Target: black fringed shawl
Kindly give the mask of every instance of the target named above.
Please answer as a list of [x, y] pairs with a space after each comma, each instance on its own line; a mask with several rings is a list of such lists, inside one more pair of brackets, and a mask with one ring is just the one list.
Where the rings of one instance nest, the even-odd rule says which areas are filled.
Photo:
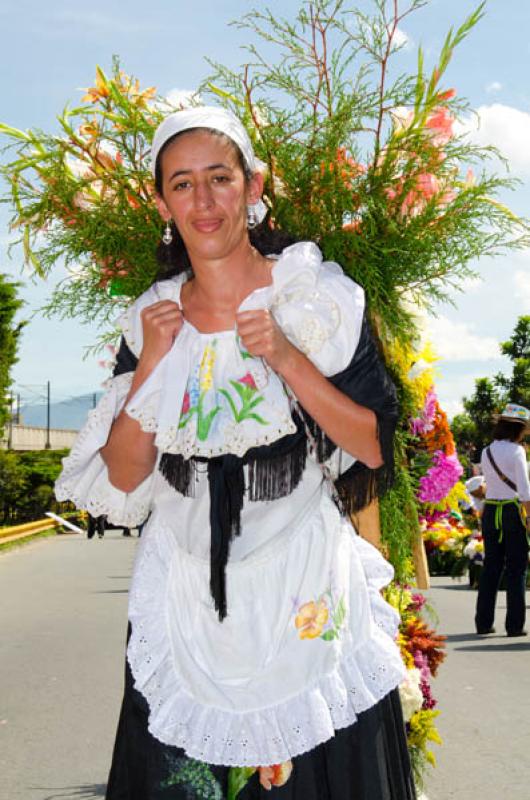
[[[158, 467], [167, 482], [183, 495], [193, 497], [200, 463], [207, 465], [210, 500], [211, 547], [210, 552], [210, 590], [221, 620], [227, 615], [225, 575], [231, 540], [240, 533], [240, 523], [245, 491], [249, 501], [273, 500], [289, 495], [299, 483], [305, 468], [308, 446], [305, 422], [317, 443], [316, 457], [320, 463], [328, 458], [337, 447], [303, 409], [304, 421], [294, 411], [293, 418], [298, 430], [269, 445], [251, 448], [243, 457], [224, 455], [208, 459], [198, 458], [185, 459], [182, 455], [163, 453]], [[359, 342], [351, 362], [343, 371], [329, 378], [330, 382], [357, 403], [373, 410], [377, 416], [379, 441], [384, 464], [374, 471], [357, 461], [337, 479], [336, 484], [344, 511], [350, 513], [361, 509], [391, 486], [394, 476], [393, 438], [398, 416], [398, 407], [395, 388], [386, 371], [366, 316], [363, 321]], [[137, 359], [122, 338], [113, 375], [135, 370]], [[245, 487], [244, 466], [248, 466], [248, 481]]]

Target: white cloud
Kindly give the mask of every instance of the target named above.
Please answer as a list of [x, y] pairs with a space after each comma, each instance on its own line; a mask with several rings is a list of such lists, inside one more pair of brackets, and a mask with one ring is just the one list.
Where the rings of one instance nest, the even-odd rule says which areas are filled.
[[509, 162], [512, 171], [522, 176], [530, 176], [530, 114], [513, 107], [498, 103], [481, 106], [477, 109], [476, 114], [469, 117], [455, 127], [459, 133], [468, 133], [472, 140], [479, 145], [494, 145]]
[[516, 295], [517, 298], [521, 300], [523, 307], [526, 307], [528, 313], [530, 313], [530, 271], [518, 270], [514, 274], [514, 280]]
[[464, 409], [463, 402], [456, 400], [448, 400], [444, 402], [442, 401], [442, 407], [445, 412], [451, 421], [456, 415], [463, 413]]
[[461, 291], [467, 293], [473, 292], [480, 288], [483, 284], [483, 278], [480, 276], [470, 276], [465, 278], [464, 278], [458, 282], [458, 286]]
[[400, 28], [397, 28], [394, 34], [393, 41], [395, 47], [404, 49], [408, 50], [412, 48], [413, 44], [412, 38], [404, 31]]
[[488, 361], [492, 359], [498, 359], [500, 355], [498, 343], [493, 337], [479, 335], [474, 332], [472, 327], [469, 323], [455, 321], [441, 315], [435, 318], [429, 318], [425, 324], [427, 335], [434, 345], [437, 354], [441, 360], [456, 361]]
[[493, 81], [486, 86], [486, 90], [488, 93], [492, 93], [499, 92], [503, 89], [503, 84], [497, 81]]

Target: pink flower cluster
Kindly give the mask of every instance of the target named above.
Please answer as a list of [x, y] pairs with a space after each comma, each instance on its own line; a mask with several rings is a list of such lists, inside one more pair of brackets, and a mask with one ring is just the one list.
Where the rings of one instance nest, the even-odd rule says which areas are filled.
[[438, 503], [445, 498], [463, 473], [463, 469], [456, 454], [446, 455], [443, 451], [439, 450], [433, 454], [433, 466], [428, 470], [427, 474], [420, 479], [420, 484], [418, 494], [418, 500], [423, 503], [432, 504]]
[[416, 593], [412, 593], [412, 601], [409, 607], [417, 613], [421, 612], [424, 607], [426, 603], [426, 599], [424, 595], [418, 592]]
[[[404, 176], [396, 181], [395, 189], [387, 189], [387, 195], [390, 201], [401, 198], [400, 212], [403, 217], [413, 217], [422, 212], [426, 206], [433, 198], [437, 198], [437, 203], [441, 206], [447, 205], [456, 197], [455, 191], [440, 181], [435, 173], [438, 166], [445, 158], [444, 147], [454, 135], [455, 118], [445, 104], [434, 109], [425, 122], [425, 128], [432, 144], [437, 152], [433, 153], [429, 171], [429, 165], [425, 170], [416, 175], [408, 192], [402, 197], [404, 191], [405, 181]], [[412, 124], [415, 116], [414, 112], [410, 110], [401, 121], [401, 127], [406, 128]], [[440, 102], [445, 103], [455, 96], [455, 90], [451, 89], [438, 95]]]
[[432, 694], [430, 682], [431, 680], [431, 673], [429, 668], [427, 656], [420, 651], [416, 650], [413, 657], [416, 668], [420, 671], [420, 687], [423, 697], [423, 709], [432, 709], [438, 704]]
[[421, 413], [419, 417], [413, 418], [410, 420], [411, 431], [414, 436], [422, 436], [433, 429], [436, 414], [437, 400], [437, 396], [432, 386], [427, 393]]
[[450, 512], [447, 510], [442, 511], [434, 509], [426, 513], [419, 516], [420, 524], [423, 524], [427, 528], [443, 520], [448, 520]]

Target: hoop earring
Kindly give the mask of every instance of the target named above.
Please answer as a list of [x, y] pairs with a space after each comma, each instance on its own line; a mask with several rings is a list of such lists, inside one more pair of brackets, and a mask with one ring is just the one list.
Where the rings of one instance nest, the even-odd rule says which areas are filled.
[[170, 245], [173, 239], [173, 235], [172, 233], [170, 221], [169, 220], [166, 222], [166, 226], [162, 237], [162, 241], [166, 246]]
[[253, 208], [249, 205], [247, 213], [247, 229], [253, 229], [260, 223], [257, 215]]

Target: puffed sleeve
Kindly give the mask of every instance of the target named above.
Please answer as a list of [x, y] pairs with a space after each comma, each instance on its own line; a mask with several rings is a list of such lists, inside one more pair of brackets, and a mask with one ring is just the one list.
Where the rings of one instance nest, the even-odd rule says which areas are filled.
[[96, 407], [89, 413], [86, 423], [80, 431], [69, 454], [63, 461], [63, 469], [55, 485], [55, 494], [59, 501], [71, 500], [79, 509], [87, 510], [92, 516], [105, 515], [112, 524], [133, 527], [144, 521], [149, 514], [155, 470], [131, 493], [122, 492], [111, 484], [106, 466], [99, 451], [106, 444], [113, 421], [120, 412], [130, 389], [134, 372], [129, 371], [109, 379], [107, 390]]
[[[273, 272], [274, 295], [271, 307], [276, 320], [290, 341], [307, 355], [331, 383], [355, 402], [374, 411], [377, 421], [377, 432], [383, 463], [374, 470], [344, 454], [340, 456], [339, 463], [330, 463], [345, 510], [351, 513], [359, 510], [391, 488], [395, 473], [393, 442], [399, 413], [396, 389], [388, 373], [366, 314], [363, 289], [344, 274], [339, 265], [324, 261], [318, 247], [309, 241], [291, 246], [284, 251]], [[334, 454], [336, 446], [302, 409], [316, 442], [316, 456], [321, 463]]]
[[271, 308], [275, 319], [288, 339], [311, 360], [326, 377], [339, 373], [350, 363], [360, 338], [365, 302], [363, 289], [346, 275], [337, 263], [324, 261], [318, 247], [312, 242], [301, 242], [285, 249], [273, 271], [274, 291]]

